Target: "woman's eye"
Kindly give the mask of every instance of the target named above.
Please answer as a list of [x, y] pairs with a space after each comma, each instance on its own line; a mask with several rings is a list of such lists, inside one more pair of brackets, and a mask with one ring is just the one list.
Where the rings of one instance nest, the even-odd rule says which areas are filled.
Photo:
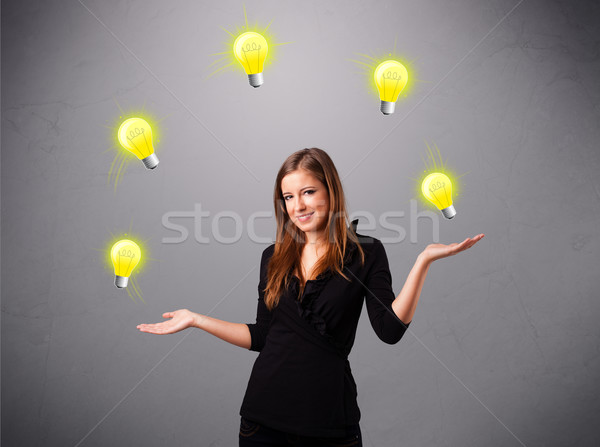
[[[307, 193], [313, 194], [316, 191], [312, 190], [308, 190], [304, 192]], [[284, 196], [284, 200], [287, 201], [289, 197], [293, 197], [290, 195], [286, 196]]]

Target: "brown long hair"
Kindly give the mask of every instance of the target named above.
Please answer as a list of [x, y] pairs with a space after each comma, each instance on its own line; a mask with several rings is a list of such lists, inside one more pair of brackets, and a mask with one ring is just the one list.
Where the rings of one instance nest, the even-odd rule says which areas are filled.
[[326, 227], [327, 241], [326, 252], [315, 265], [313, 272], [315, 278], [330, 268], [334, 274], [339, 274], [349, 281], [348, 277], [343, 274], [344, 260], [349, 240], [355, 243], [361, 256], [361, 265], [364, 265], [364, 252], [352, 227], [347, 227], [348, 214], [342, 184], [335, 166], [327, 153], [319, 148], [306, 148], [291, 154], [283, 163], [276, 177], [273, 199], [277, 225], [275, 247], [267, 269], [267, 280], [264, 299], [266, 306], [270, 310], [277, 306], [283, 291], [288, 288], [291, 278], [290, 273], [295, 271], [299, 273], [300, 283], [298, 299], [303, 294], [305, 279], [301, 267], [301, 251], [306, 241], [304, 232], [298, 229], [288, 215], [281, 187], [282, 179], [290, 173], [299, 169], [307, 171], [327, 187], [329, 198], [329, 216]]

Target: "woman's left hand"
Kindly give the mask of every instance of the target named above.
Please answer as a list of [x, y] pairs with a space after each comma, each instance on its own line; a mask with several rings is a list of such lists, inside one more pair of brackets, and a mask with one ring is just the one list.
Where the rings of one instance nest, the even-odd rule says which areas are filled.
[[466, 238], [462, 243], [453, 243], [448, 245], [440, 244], [431, 244], [427, 246], [420, 256], [422, 256], [424, 260], [430, 263], [438, 259], [454, 255], [471, 247], [485, 236], [483, 233], [470, 238]]

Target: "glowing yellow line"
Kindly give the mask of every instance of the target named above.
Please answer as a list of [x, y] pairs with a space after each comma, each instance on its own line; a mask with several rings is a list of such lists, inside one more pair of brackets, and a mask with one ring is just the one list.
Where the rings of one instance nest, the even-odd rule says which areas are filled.
[[[117, 169], [113, 171], [112, 176], [115, 182], [115, 191], [116, 193], [117, 181], [117, 175], [118, 167]], [[122, 154], [119, 154], [116, 161], [117, 161], [117, 164], [120, 164], [122, 161]]]
[[369, 69], [373, 68], [371, 67], [373, 66], [369, 64], [361, 61], [350, 59], [346, 59], [349, 61], [354, 62], [358, 64], [363, 65]]
[[[143, 299], [141, 292], [141, 287], [137, 283], [135, 279], [136, 278], [131, 278], [133, 284], [135, 289], [138, 294], [139, 297], [145, 305], [145, 301]], [[139, 289], [139, 293], [138, 291]]]
[[[124, 165], [126, 160], [124, 156], [123, 159], [117, 173], [115, 181], [115, 193], [117, 188], [117, 187], [121, 173], [121, 171]], [[124, 171], [123, 169], [123, 173], [124, 175]]]
[[126, 288], [127, 293], [128, 295], [133, 301], [135, 304], [135, 299], [132, 295], [129, 289], [130, 288]]
[[429, 157], [433, 164], [433, 169], [437, 171], [437, 165], [434, 155], [433, 157], [433, 152], [428, 143], [426, 141], [427, 150], [428, 148]]
[[368, 59], [370, 59], [375, 62], [377, 62], [377, 59], [367, 54], [359, 53], [355, 53], [358, 54], [360, 56], [362, 56]]
[[444, 163], [439, 149], [437, 145], [437, 144], [434, 143], [434, 145], [437, 151], [441, 166], [441, 169], [444, 170], [445, 170], [446, 167]]
[[248, 21], [246, 11], [245, 4], [243, 4], [244, 14], [245, 21], [246, 27], [247, 30], [248, 28]]
[[167, 114], [167, 115], [157, 120], [156, 119], [156, 123], [160, 123], [161, 122], [165, 119], [171, 115], [172, 114]]
[[420, 156], [424, 165], [425, 165], [426, 169], [428, 168], [427, 164], [422, 154]]
[[236, 37], [233, 33], [226, 29], [222, 27], [219, 27], [223, 30], [229, 34], [233, 37]]
[[110, 182], [110, 180], [115, 163], [119, 156], [118, 152], [117, 154], [114, 158], [112, 163], [110, 167], [107, 179], [107, 186]]
[[208, 79], [219, 72], [234, 65], [233, 61], [232, 63], [229, 64], [216, 70], [209, 75], [206, 79]]
[[115, 97], [113, 97], [113, 99], [117, 106], [121, 112], [122, 115], [125, 115], [125, 113], [117, 101]]
[[114, 172], [114, 177], [115, 185], [114, 189], [116, 193], [116, 191], [118, 182], [119, 173], [122, 168], [123, 163], [124, 159], [123, 154], [120, 154], [119, 156], [119, 160], [117, 160], [118, 165], [119, 163], [119, 169], [118, 167], [115, 174]]
[[228, 55], [226, 55], [212, 62], [208, 67], [210, 67], [216, 64], [221, 62], [222, 61], [229, 59], [230, 56]]
[[134, 278], [130, 278], [130, 281], [133, 289], [136, 294], [140, 297], [142, 297], [137, 289], [136, 284], [134, 280]]

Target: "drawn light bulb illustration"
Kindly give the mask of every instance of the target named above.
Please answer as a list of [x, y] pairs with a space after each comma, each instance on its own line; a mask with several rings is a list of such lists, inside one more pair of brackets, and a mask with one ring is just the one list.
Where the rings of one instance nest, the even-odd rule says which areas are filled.
[[112, 247], [111, 252], [111, 259], [114, 266], [115, 274], [115, 284], [117, 288], [122, 288], [127, 287], [129, 277], [141, 258], [141, 251], [139, 246], [134, 242], [128, 239], [118, 240]]
[[381, 102], [380, 110], [385, 115], [393, 114], [395, 109], [395, 103], [400, 93], [406, 86], [408, 79], [408, 74], [406, 68], [400, 62], [393, 60], [388, 60], [381, 63], [374, 71], [374, 78], [379, 94]]
[[452, 185], [450, 179], [443, 173], [436, 172], [430, 174], [423, 180], [421, 188], [423, 195], [440, 210], [445, 218], [451, 219], [456, 215], [456, 211], [452, 203]]
[[266, 40], [262, 35], [255, 32], [245, 32], [238, 36], [233, 45], [233, 51], [236, 58], [243, 67], [248, 76], [250, 85], [256, 88], [263, 84], [263, 67], [268, 51], [268, 45]]
[[154, 154], [154, 150], [152, 140], [152, 130], [149, 124], [143, 119], [135, 117], [125, 120], [121, 125], [118, 132], [118, 138], [121, 145], [127, 150], [132, 153], [143, 162], [146, 168], [150, 169], [154, 169], [159, 163], [158, 157]]

